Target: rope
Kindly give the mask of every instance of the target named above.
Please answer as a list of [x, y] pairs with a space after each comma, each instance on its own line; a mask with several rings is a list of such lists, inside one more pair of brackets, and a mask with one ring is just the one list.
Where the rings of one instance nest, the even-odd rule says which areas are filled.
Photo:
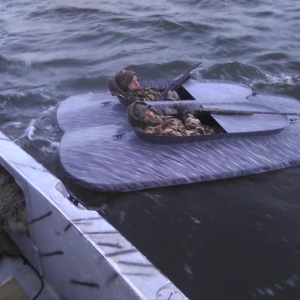
[[44, 287], [44, 282], [42, 277], [39, 273], [30, 263], [27, 258], [26, 258], [21, 254], [18, 255], [23, 259], [23, 263], [24, 265], [28, 264], [29, 268], [30, 266], [31, 268], [36, 274], [39, 278], [41, 282], [41, 286], [39, 291], [38, 292], [32, 299], [33, 300], [37, 299], [37, 298], [40, 294], [42, 291]]

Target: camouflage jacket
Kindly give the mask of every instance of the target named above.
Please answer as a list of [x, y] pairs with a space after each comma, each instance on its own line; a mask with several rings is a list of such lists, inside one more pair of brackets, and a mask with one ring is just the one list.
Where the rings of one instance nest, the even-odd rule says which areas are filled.
[[213, 129], [206, 125], [201, 124], [200, 120], [196, 118], [191, 114], [188, 114], [184, 119], [184, 121], [172, 116], [162, 116], [162, 124], [154, 126], [148, 126], [142, 131], [146, 133], [150, 133], [158, 135], [173, 136], [186, 136], [195, 135], [214, 134], [215, 132]]
[[162, 96], [163, 93], [160, 91], [154, 88], [148, 87], [142, 87], [134, 90], [130, 90], [126, 92], [127, 99], [131, 100], [142, 101], [155, 101], [159, 100]]

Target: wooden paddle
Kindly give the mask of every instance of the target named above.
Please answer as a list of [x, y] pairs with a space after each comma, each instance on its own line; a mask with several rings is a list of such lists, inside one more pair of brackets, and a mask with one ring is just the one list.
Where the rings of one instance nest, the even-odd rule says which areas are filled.
[[233, 115], [251, 115], [255, 114], [282, 115], [289, 115], [300, 116], [300, 113], [290, 112], [270, 111], [255, 111], [233, 110], [229, 109], [211, 108], [198, 108], [200, 109], [196, 109], [192, 110], [192, 113], [200, 113], [202, 112], [214, 114]]
[[[191, 112], [192, 114], [201, 113], [219, 114], [224, 115], [244, 115], [263, 114], [284, 115], [299, 116], [300, 116], [300, 113], [290, 112], [269, 111], [251, 111], [225, 109], [217, 108], [200, 108], [196, 109], [192, 109]], [[170, 108], [165, 110], [167, 115], [176, 115], [178, 111], [174, 108]]]

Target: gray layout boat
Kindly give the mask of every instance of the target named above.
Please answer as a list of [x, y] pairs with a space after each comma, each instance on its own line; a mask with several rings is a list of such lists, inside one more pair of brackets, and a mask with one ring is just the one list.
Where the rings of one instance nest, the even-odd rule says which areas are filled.
[[[181, 299], [188, 298], [115, 228], [96, 212], [88, 210], [80, 205], [77, 207], [69, 201], [69, 195], [62, 182], [8, 138], [0, 132], [0, 163], [15, 179], [24, 192], [29, 223], [29, 236], [21, 236], [8, 232], [23, 254], [43, 278], [45, 295], [40, 295], [42, 299], [170, 299], [171, 295]], [[73, 164], [74, 173], [86, 186], [91, 184], [82, 179], [100, 178], [92, 184], [93, 189], [107, 190], [140, 188], [149, 186], [149, 182], [154, 186], [158, 182], [165, 184], [188, 183], [196, 178], [185, 173], [186, 165], [195, 171], [194, 162], [197, 158], [204, 166], [199, 170], [213, 169], [223, 162], [228, 169], [228, 176], [232, 175], [232, 168], [237, 168], [240, 174], [249, 170], [260, 172], [299, 164], [299, 122], [280, 116], [281, 125], [267, 135], [240, 136], [210, 141], [205, 141], [174, 145], [156, 144], [141, 140], [125, 120], [126, 108], [108, 93], [84, 95], [70, 98], [62, 102], [58, 110], [58, 118], [60, 126], [65, 132], [61, 145], [61, 161], [68, 155]], [[211, 107], [216, 103], [222, 103], [228, 108], [237, 103], [244, 103], [253, 109], [268, 109], [279, 112], [286, 111], [297, 113], [300, 108], [299, 101], [292, 98], [272, 95], [252, 95], [252, 90], [245, 86], [228, 82], [212, 81], [197, 82], [190, 80], [183, 85], [196, 100], [188, 99], [194, 106], [198, 102], [204, 107]], [[163, 149], [167, 149], [163, 157], [156, 156], [156, 160], [169, 168], [171, 175], [173, 166], [182, 166], [182, 174], [173, 181], [170, 177], [165, 181], [164, 176], [156, 177], [157, 181], [149, 181], [149, 176], [145, 178], [143, 183], [136, 186], [132, 185], [132, 176], [143, 176], [135, 173], [144, 168], [147, 174], [156, 174], [157, 170], [152, 158]], [[147, 153], [140, 167], [130, 155], [122, 162], [126, 153], [122, 148], [122, 143], [127, 140], [131, 143], [130, 150], [137, 148]], [[2, 280], [10, 276], [14, 262], [2, 259], [0, 276]], [[29, 296], [35, 295], [39, 287], [39, 281], [33, 285], [25, 282], [23, 287]], [[128, 169], [123, 175], [123, 182], [112, 173], [119, 167]], [[89, 158], [95, 169], [85, 169], [85, 158]], [[22, 286], [25, 280], [21, 280], [19, 262], [16, 277]], [[203, 156], [195, 156], [192, 151], [196, 148], [201, 148]], [[110, 145], [114, 146], [114, 152], [101, 152]], [[223, 145], [228, 152], [220, 152], [219, 144]], [[247, 147], [252, 149], [253, 155], [248, 157]], [[262, 160], [269, 168], [261, 170]], [[178, 149], [185, 149], [185, 155], [180, 155]], [[121, 155], [121, 161], [116, 160], [116, 154]], [[112, 135], [125, 133], [121, 138]], [[72, 153], [72, 142], [76, 145]], [[107, 166], [102, 163], [108, 158]], [[219, 155], [215, 160], [214, 151]], [[159, 106], [167, 103], [154, 103]], [[228, 118], [219, 115], [213, 117]], [[88, 148], [95, 143], [93, 148]]]
[[[191, 137], [171, 137], [146, 134], [131, 127], [126, 118], [126, 108], [123, 102], [108, 94], [89, 94], [69, 98], [62, 102], [58, 109], [57, 117], [59, 125], [65, 133], [61, 141], [60, 150], [60, 161], [67, 174], [77, 183], [88, 188], [101, 191], [126, 191], [222, 179], [258, 173], [300, 164], [300, 141], [298, 137], [300, 130], [300, 123], [295, 122], [295, 116], [300, 110], [300, 103], [296, 99], [273, 95], [255, 95], [249, 87], [232, 82], [216, 80], [200, 80], [188, 79], [178, 90], [183, 103], [194, 109], [201, 108], [254, 111], [262, 114], [239, 115], [210, 113], [210, 117], [225, 130], [225, 134]], [[174, 103], [169, 101], [156, 101], [150, 103], [161, 112]], [[289, 121], [293, 116], [294, 122]]]

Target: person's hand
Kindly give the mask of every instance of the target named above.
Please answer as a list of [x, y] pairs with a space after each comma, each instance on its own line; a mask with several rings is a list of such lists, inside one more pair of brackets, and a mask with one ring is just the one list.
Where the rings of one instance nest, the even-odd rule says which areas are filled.
[[204, 135], [204, 131], [202, 127], [198, 128], [197, 130], [200, 135]]
[[176, 91], [168, 91], [167, 96], [167, 100], [171, 101], [175, 101], [180, 100], [179, 96]]
[[172, 106], [177, 110], [178, 114], [178, 118], [182, 120], [184, 120], [184, 117], [187, 115], [192, 113], [190, 108], [187, 105], [175, 104]]

